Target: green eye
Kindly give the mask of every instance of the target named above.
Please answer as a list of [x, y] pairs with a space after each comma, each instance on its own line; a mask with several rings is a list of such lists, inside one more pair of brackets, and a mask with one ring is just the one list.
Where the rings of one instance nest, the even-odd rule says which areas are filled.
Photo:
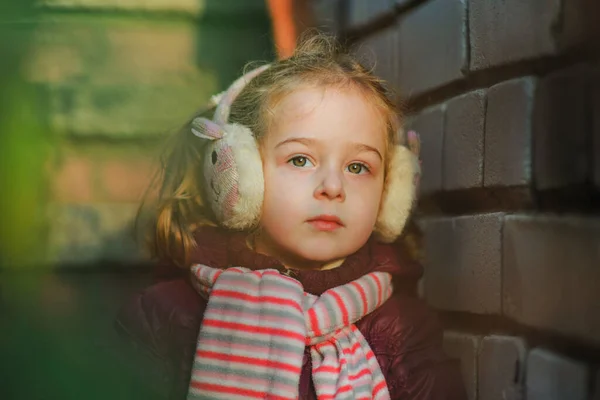
[[353, 163], [348, 166], [348, 171], [351, 173], [356, 174], [360, 174], [366, 172], [368, 172], [368, 169], [364, 164], [360, 163]]
[[308, 161], [309, 160], [305, 157], [301, 156], [297, 156], [293, 158], [290, 161], [292, 164], [293, 165], [297, 167], [303, 167], [307, 165]]

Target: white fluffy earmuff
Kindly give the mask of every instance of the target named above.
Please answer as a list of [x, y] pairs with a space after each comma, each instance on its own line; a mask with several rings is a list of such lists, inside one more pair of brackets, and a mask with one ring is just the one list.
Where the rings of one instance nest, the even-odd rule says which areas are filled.
[[[195, 118], [191, 124], [191, 131], [200, 138], [211, 141], [206, 147], [204, 160], [205, 196], [211, 207], [218, 222], [225, 227], [237, 230], [251, 229], [259, 224], [264, 194], [264, 181], [261, 158], [256, 139], [248, 127], [227, 122], [231, 105], [237, 96], [248, 82], [270, 66], [265, 65], [247, 73], [233, 83], [227, 91], [217, 97], [218, 103], [213, 119]], [[420, 171], [417, 153], [402, 145], [397, 145], [392, 152], [392, 157], [385, 183], [381, 205], [374, 231], [382, 242], [392, 242], [400, 235], [412, 210], [416, 195], [416, 184]], [[409, 132], [409, 145], [415, 142], [415, 132]]]
[[410, 149], [402, 145], [396, 145], [392, 153], [389, 168], [384, 187], [384, 191], [381, 202], [380, 208], [375, 227], [375, 231], [380, 241], [388, 243], [395, 241], [397, 237], [401, 234], [414, 206], [417, 193], [417, 183], [420, 170], [418, 159]]
[[264, 65], [247, 73], [235, 81], [227, 91], [217, 97], [218, 103], [212, 120], [199, 117], [194, 119], [191, 124], [191, 132], [200, 138], [211, 141], [205, 149], [203, 170], [205, 179], [204, 194], [218, 222], [229, 229], [243, 230], [255, 227], [259, 222], [264, 194], [264, 183], [261, 158], [257, 143], [251, 131], [248, 127], [238, 124], [229, 124], [228, 120], [231, 104], [249, 81], [270, 66]]

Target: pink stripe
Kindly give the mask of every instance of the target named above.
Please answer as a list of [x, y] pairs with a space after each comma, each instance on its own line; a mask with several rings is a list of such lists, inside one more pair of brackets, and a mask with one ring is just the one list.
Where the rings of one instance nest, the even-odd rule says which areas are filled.
[[373, 396], [376, 396], [378, 392], [387, 387], [386, 383], [383, 379], [382, 381], [378, 383], [375, 387], [373, 391]]
[[[227, 279], [223, 279], [222, 283], [228, 285], [229, 291], [237, 291], [246, 293], [251, 292], [258, 292], [256, 283], [236, 280], [233, 282], [228, 281]], [[272, 285], [269, 285], [265, 288], [261, 288], [260, 292], [264, 292], [266, 288], [269, 293], [273, 295], [277, 294], [283, 297], [288, 297], [290, 292], [290, 288]]]
[[[350, 288], [345, 286], [341, 286], [339, 290], [341, 296], [344, 301], [347, 311], [349, 315], [349, 318], [353, 318], [355, 316], [360, 314], [360, 310], [357, 310], [356, 304], [353, 300], [354, 297], [351, 292], [353, 290]], [[355, 321], [350, 321], [351, 323]]]
[[336, 394], [344, 393], [352, 390], [352, 386], [348, 385], [345, 385], [338, 388]]
[[292, 373], [293, 374], [301, 374], [301, 366], [290, 364], [283, 361], [271, 360], [266, 360], [248, 356], [242, 356], [231, 354], [226, 354], [214, 351], [204, 350], [196, 350], [196, 356], [200, 358], [204, 358], [212, 360], [225, 362], [231, 365], [239, 364], [245, 366], [253, 365], [265, 368], [272, 368], [280, 370], [284, 370]]
[[225, 330], [229, 330], [249, 333], [250, 334], [261, 334], [270, 335], [276, 337], [278, 336], [290, 340], [296, 340], [300, 342], [304, 342], [305, 338], [304, 336], [296, 331], [290, 330], [284, 327], [280, 328], [274, 328], [244, 324], [227, 321], [223, 321], [205, 316], [203, 322], [203, 326], [208, 326], [225, 331]]
[[358, 342], [357, 342], [350, 348], [346, 348], [343, 350], [343, 354], [348, 355], [353, 355], [358, 349], [362, 347], [360, 343]]
[[278, 316], [263, 314], [256, 314], [248, 311], [244, 311], [232, 310], [228, 309], [226, 310], [219, 310], [215, 312], [213, 318], [222, 320], [224, 319], [219, 317], [225, 317], [236, 318], [236, 320], [245, 317], [251, 319], [256, 316], [257, 322], [260, 321], [274, 322], [279, 323], [287, 327], [296, 326], [301, 326], [298, 321], [291, 318], [282, 317]]
[[308, 310], [309, 319], [310, 323], [310, 329], [314, 334], [316, 336], [321, 336], [321, 332], [319, 327], [319, 323], [316, 311], [314, 307]]
[[[242, 330], [223, 327], [207, 327], [206, 331], [209, 331], [213, 334], [220, 334], [232, 336], [246, 336], [250, 335], [257, 340], [265, 341], [270, 340], [276, 341], [280, 343], [293, 343], [298, 346], [303, 343], [306, 348], [307, 345], [304, 338], [300, 339], [302, 337], [300, 336], [291, 337], [287, 336], [279, 335], [274, 336], [265, 331], [247, 330]], [[197, 346], [198, 349], [202, 348], [202, 345]]]
[[213, 282], [217, 280], [221, 274], [222, 274], [223, 270], [214, 269], [210, 267], [202, 266], [201, 266], [198, 271], [201, 279], [204, 281], [209, 282]]
[[[325, 326], [325, 327], [334, 325], [333, 324], [333, 316], [330, 315], [328, 309], [326, 308], [324, 303], [321, 303], [320, 311], [320, 315], [323, 321], [319, 321], [319, 325], [320, 327]], [[325, 333], [327, 332], [322, 332]]]
[[249, 301], [256, 304], [263, 303], [265, 302], [281, 306], [287, 305], [292, 307], [301, 312], [303, 312], [301, 306], [292, 300], [285, 299], [284, 297], [280, 297], [260, 295], [259, 296], [251, 295], [246, 293], [233, 291], [224, 289], [215, 289], [213, 288], [211, 296], [224, 298], [225, 299], [237, 299], [245, 301]]
[[368, 303], [366, 294], [363, 285], [356, 282], [355, 282], [350, 283], [357, 289], [360, 295], [362, 302], [362, 306], [363, 308], [361, 313], [366, 314], [368, 309]]
[[[238, 374], [235, 378], [236, 382], [244, 383], [255, 386], [256, 388], [265, 386], [268, 387], [272, 385], [273, 388], [282, 391], [287, 391], [294, 392], [297, 388], [279, 381], [273, 382], [271, 380], [267, 379], [254, 378], [246, 376], [242, 374]], [[198, 383], [207, 378], [219, 382], [226, 382], [231, 379], [231, 375], [229, 374], [213, 371], [206, 370], [204, 371], [194, 371], [193, 376], [193, 380]]]
[[357, 380], [361, 378], [366, 375], [370, 375], [371, 374], [371, 370], [370, 369], [365, 367], [356, 374], [353, 375], [349, 375], [349, 380]]
[[219, 349], [223, 347], [228, 348], [228, 347], [234, 350], [251, 351], [258, 353], [267, 353], [275, 355], [293, 358], [298, 355], [294, 352], [272, 348], [270, 349], [266, 346], [259, 346], [227, 342], [216, 339], [203, 339], [202, 344], [207, 346], [217, 351], [217, 346]]
[[348, 311], [344, 302], [341, 296], [335, 290], [331, 292], [332, 297], [334, 298], [340, 311], [342, 315], [342, 321], [344, 325], [345, 326], [349, 325], [349, 318]]
[[377, 307], [382, 304], [382, 296], [383, 292], [382, 289], [382, 285], [377, 275], [377, 274], [374, 273], [370, 275], [372, 276], [372, 277], [375, 281], [378, 288], [377, 293]]

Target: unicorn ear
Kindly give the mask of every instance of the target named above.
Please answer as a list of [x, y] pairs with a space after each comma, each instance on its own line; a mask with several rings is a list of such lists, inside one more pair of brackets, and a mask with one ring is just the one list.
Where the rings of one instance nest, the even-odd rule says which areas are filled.
[[193, 119], [191, 123], [191, 130], [193, 134], [200, 138], [210, 140], [215, 140], [223, 138], [225, 134], [224, 128], [209, 119], [198, 117]]
[[420, 159], [420, 155], [421, 143], [420, 138], [417, 132], [413, 130], [411, 130], [407, 132], [407, 146], [413, 153], [417, 158], [418, 159]]

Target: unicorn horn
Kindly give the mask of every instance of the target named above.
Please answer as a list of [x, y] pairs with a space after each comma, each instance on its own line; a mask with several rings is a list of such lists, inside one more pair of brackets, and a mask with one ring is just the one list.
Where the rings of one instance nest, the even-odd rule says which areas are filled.
[[267, 64], [250, 71], [238, 78], [227, 90], [223, 95], [218, 105], [213, 118], [214, 122], [220, 125], [226, 125], [229, 116], [231, 105], [235, 99], [244, 88], [248, 82], [268, 68], [271, 65]]

